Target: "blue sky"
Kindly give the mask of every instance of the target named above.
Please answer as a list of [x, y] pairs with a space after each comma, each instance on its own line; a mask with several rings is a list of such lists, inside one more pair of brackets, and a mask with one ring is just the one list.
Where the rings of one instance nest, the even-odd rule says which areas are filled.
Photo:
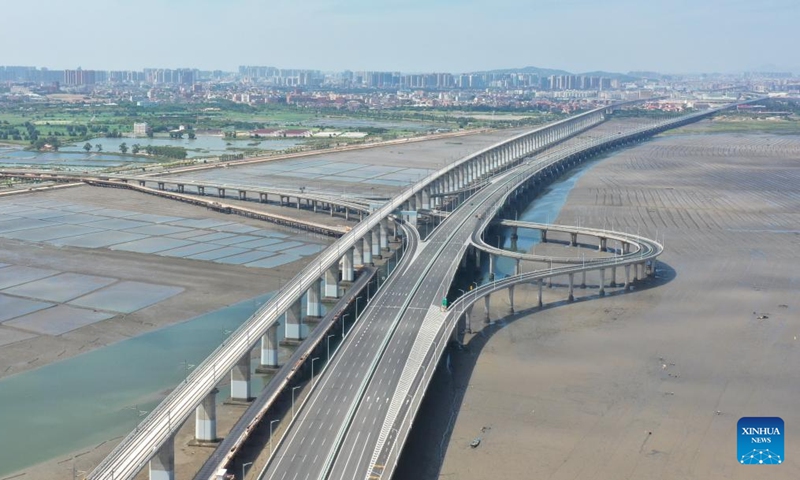
[[0, 65], [32, 65], [59, 68], [137, 69], [145, 67], [190, 67], [231, 70], [242, 64], [329, 70], [470, 71], [531, 65], [580, 72], [598, 70], [619, 71], [652, 70], [670, 73], [709, 72], [733, 72], [762, 69], [789, 69], [800, 73], [800, 30], [795, 24], [800, 17], [800, 1], [794, 0], [281, 0], [31, 0], [3, 4], [0, 20]]

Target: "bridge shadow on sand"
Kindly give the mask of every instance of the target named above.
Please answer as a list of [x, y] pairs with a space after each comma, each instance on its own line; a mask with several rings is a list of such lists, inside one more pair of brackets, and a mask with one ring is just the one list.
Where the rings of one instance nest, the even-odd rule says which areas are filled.
[[[547, 303], [540, 309], [535, 307], [525, 309], [487, 325], [460, 347], [454, 343], [450, 345], [437, 368], [402, 453], [393, 478], [399, 479], [431, 480], [457, 478], [455, 473], [442, 471], [444, 456], [449, 447], [468, 451], [471, 439], [481, 434], [479, 427], [462, 445], [450, 445], [452, 433], [471, 378], [481, 352], [495, 334], [507, 326], [534, 313], [573, 304], [595, 300], [602, 297], [594, 294], [576, 298], [576, 302], [560, 301]], [[666, 263], [659, 261], [656, 276], [634, 283], [632, 292], [606, 287], [606, 297], [631, 295], [667, 284], [677, 278], [677, 272]], [[554, 283], [554, 287], [564, 291], [566, 297], [566, 289]], [[477, 326], [478, 321], [473, 320], [473, 324]], [[491, 434], [486, 434], [488, 440]]]

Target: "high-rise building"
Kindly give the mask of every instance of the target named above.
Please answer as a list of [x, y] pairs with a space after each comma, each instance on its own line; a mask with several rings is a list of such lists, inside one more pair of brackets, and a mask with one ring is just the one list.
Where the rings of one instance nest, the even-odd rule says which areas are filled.
[[71, 86], [77, 86], [92, 85], [96, 83], [96, 72], [93, 70], [83, 70], [79, 68], [75, 70], [64, 70], [63, 81], [64, 85]]

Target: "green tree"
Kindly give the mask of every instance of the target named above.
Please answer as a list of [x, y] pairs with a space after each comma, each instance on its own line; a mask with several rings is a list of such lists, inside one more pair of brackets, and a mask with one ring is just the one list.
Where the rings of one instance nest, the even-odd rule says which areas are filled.
[[188, 134], [188, 139], [192, 140], [196, 139], [196, 134], [194, 132], [190, 131]]
[[95, 145], [95, 150], [96, 148], [97, 152], [101, 152], [103, 149], [102, 145], [98, 143], [98, 144]]
[[128, 147], [126, 143], [124, 142], [120, 144], [119, 149], [122, 154], [126, 154], [128, 150]]
[[84, 144], [83, 148], [87, 153], [91, 151], [92, 147], [92, 145], [88, 142]]
[[131, 151], [133, 155], [134, 155], [138, 154], [141, 149], [140, 145], [138, 144], [133, 144], [131, 148]]

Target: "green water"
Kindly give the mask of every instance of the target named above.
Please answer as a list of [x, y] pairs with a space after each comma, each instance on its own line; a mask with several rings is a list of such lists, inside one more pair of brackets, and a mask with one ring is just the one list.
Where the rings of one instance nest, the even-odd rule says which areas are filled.
[[[271, 297], [270, 293], [195, 318], [186, 322], [158, 330], [31, 371], [0, 380], [0, 477], [51, 459], [66, 456], [73, 452], [87, 451], [102, 442], [126, 435], [143, 419], [136, 410], [151, 411], [186, 374], [185, 363], [197, 365], [221, 343], [223, 336], [237, 328], [265, 302]], [[253, 386], [255, 392], [262, 387], [255, 377]], [[226, 398], [224, 391], [218, 398]], [[72, 464], [65, 466], [66, 473]]]

